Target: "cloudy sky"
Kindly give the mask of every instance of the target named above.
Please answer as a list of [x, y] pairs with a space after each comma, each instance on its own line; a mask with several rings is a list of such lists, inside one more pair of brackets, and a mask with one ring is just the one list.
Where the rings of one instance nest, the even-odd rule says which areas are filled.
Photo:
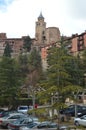
[[45, 19], [46, 24], [47, 22], [47, 27], [57, 27], [59, 28], [62, 35], [71, 36], [72, 34], [79, 33], [77, 34], [83, 33], [86, 29], [86, 0], [0, 0], [0, 33], [3, 32], [7, 33], [7, 37], [10, 38], [16, 38], [28, 35], [32, 38], [36, 37], [35, 36], [35, 23], [41, 11]]

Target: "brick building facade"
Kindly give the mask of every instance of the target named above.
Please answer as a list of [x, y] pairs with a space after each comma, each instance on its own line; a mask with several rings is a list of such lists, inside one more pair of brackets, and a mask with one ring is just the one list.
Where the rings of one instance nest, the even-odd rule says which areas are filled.
[[66, 39], [66, 41], [70, 42], [69, 43], [69, 50], [72, 55], [76, 56], [77, 54], [81, 55], [84, 49], [86, 49], [86, 31], [80, 34], [73, 34], [71, 37]]

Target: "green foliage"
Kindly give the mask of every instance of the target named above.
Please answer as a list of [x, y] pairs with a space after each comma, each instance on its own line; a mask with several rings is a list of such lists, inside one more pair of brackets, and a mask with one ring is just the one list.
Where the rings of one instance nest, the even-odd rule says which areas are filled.
[[86, 47], [82, 54], [82, 58], [84, 70], [84, 73], [86, 73]]
[[31, 50], [32, 40], [29, 36], [25, 36], [27, 37], [24, 37], [23, 41], [24, 40], [23, 48], [28, 52]]
[[61, 85], [59, 86], [65, 86], [71, 83], [68, 81], [69, 77], [69, 75], [64, 67], [66, 62], [70, 59], [70, 57], [65, 50], [66, 49], [60, 48], [62, 47], [58, 48], [54, 47], [50, 49], [48, 53], [48, 66], [49, 64], [48, 71], [48, 80], [50, 80], [51, 85], [57, 85], [55, 86], [59, 85], [57, 86]]
[[38, 51], [34, 48], [31, 52], [29, 56], [29, 66], [30, 70], [33, 70], [31, 71], [36, 70], [40, 70], [42, 66], [40, 65], [42, 65], [41, 62], [41, 57], [39, 51]]
[[38, 88], [38, 82], [40, 78], [40, 75], [42, 71], [41, 61], [41, 57], [39, 53], [39, 51], [37, 51], [34, 47], [29, 54], [28, 57], [28, 65], [27, 63], [28, 67], [28, 71], [25, 83], [24, 85], [25, 85], [28, 91], [28, 94], [32, 97], [33, 107], [35, 106], [35, 102], [37, 98], [36, 97], [36, 92]]
[[24, 54], [20, 54], [18, 58], [18, 62], [20, 67], [21, 75], [24, 79], [25, 79], [27, 75], [29, 70], [28, 69], [28, 55]]
[[81, 59], [77, 57], [71, 56], [72, 57], [68, 60], [69, 61], [65, 63], [65, 68], [70, 76], [69, 80], [72, 84], [77, 85], [83, 86], [83, 81], [84, 77], [83, 79], [84, 71], [83, 66], [82, 59]]
[[[39, 95], [38, 95], [41, 100], [42, 104], [44, 102], [48, 103], [52, 103], [52, 99], [53, 99], [53, 103], [52, 107], [54, 107], [58, 109], [58, 110], [64, 106], [65, 106], [65, 100], [68, 98], [73, 98], [75, 101], [75, 96], [74, 94], [80, 90], [83, 90], [78, 82], [80, 80], [81, 84], [83, 76], [82, 78], [83, 73], [81, 63], [77, 58], [73, 58], [68, 52], [62, 41], [59, 48], [58, 48], [54, 46], [53, 47], [48, 49], [48, 54], [47, 58], [48, 66], [46, 78], [45, 80], [41, 81], [40, 86], [44, 88], [45, 91], [41, 92], [39, 92]], [[79, 71], [76, 70], [76, 65], [78, 62], [78, 66], [77, 67]], [[77, 73], [78, 73], [78, 77], [77, 74]], [[78, 78], [79, 75], [79, 80]], [[73, 62], [74, 60], [74, 64]], [[74, 79], [73, 77], [74, 75]], [[77, 80], [77, 83], [76, 81]]]
[[33, 112], [34, 112], [37, 117], [39, 117], [39, 121], [41, 121], [50, 120], [49, 115], [49, 109], [52, 109], [50, 108], [45, 107], [43, 108], [36, 108], [28, 111], [29, 116], [31, 114], [32, 116]]
[[1, 98], [7, 101], [9, 105], [12, 105], [18, 97], [17, 93], [18, 93], [19, 88], [21, 84], [21, 80], [19, 68], [18, 64], [15, 63], [17, 62], [13, 59], [8, 57], [2, 57], [2, 60], [0, 62], [0, 100]]
[[8, 42], [4, 43], [6, 44], [4, 51], [4, 52], [3, 56], [10, 57], [11, 57], [11, 53], [12, 51], [11, 47]]

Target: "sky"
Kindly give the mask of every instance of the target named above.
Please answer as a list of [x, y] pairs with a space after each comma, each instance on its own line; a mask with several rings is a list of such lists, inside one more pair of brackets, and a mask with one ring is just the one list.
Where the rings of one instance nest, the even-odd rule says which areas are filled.
[[86, 29], [86, 0], [0, 0], [0, 33], [6, 33], [8, 38], [22, 38], [20, 37], [25, 36], [29, 35], [32, 38], [36, 37], [35, 36], [35, 22], [37, 21], [38, 17], [40, 14], [41, 11], [42, 13], [42, 14], [45, 19], [46, 25], [47, 23], [46, 27], [58, 27], [60, 31], [61, 35], [70, 36], [77, 33], [79, 34], [83, 33]]

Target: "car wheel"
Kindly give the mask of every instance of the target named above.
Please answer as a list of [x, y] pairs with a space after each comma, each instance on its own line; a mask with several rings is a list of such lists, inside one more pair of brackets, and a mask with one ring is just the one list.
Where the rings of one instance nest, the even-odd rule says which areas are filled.
[[78, 126], [79, 126], [79, 122], [77, 121], [75, 121], [75, 125]]

